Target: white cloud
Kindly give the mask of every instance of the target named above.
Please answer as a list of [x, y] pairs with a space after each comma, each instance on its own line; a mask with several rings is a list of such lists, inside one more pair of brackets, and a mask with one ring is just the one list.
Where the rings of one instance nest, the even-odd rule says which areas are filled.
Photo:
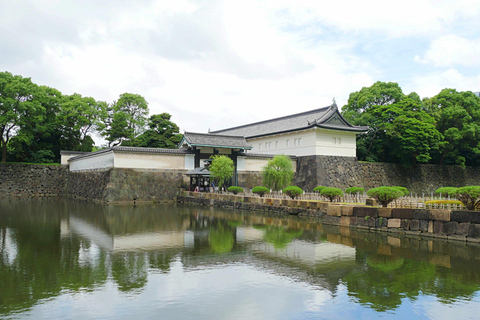
[[442, 89], [449, 88], [453, 88], [459, 91], [471, 91], [475, 92], [480, 90], [480, 74], [472, 76], [466, 76], [455, 69], [452, 68], [442, 72], [434, 72], [414, 78], [412, 82], [416, 92], [422, 97], [430, 97], [439, 93]]
[[471, 40], [454, 35], [448, 35], [433, 41], [425, 54], [424, 59], [418, 56], [414, 57], [416, 61], [426, 64], [432, 64], [438, 67], [449, 67], [457, 65], [470, 66], [480, 66], [480, 38], [475, 40]]

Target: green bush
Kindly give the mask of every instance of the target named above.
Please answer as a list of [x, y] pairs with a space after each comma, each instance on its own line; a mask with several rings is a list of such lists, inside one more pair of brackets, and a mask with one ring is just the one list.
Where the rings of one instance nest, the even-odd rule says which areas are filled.
[[458, 189], [459, 188], [453, 187], [442, 187], [435, 190], [435, 192], [438, 196], [440, 194], [443, 196], [447, 196], [445, 197], [452, 196], [450, 197], [455, 196], [455, 194]]
[[345, 190], [345, 193], [352, 194], [363, 193], [365, 191], [364, 188], [360, 187], [350, 187]]
[[266, 187], [261, 186], [257, 186], [252, 189], [252, 193], [257, 194], [261, 197], [263, 197], [265, 193], [266, 194], [270, 193], [270, 189]]
[[244, 192], [243, 188], [242, 188], [238, 186], [229, 186], [227, 190], [235, 195], [239, 193], [243, 193]]
[[313, 191], [319, 193], [325, 188], [327, 187], [324, 186], [318, 186], [314, 188]]
[[395, 186], [392, 188], [395, 188], [401, 191], [402, 192], [402, 196], [407, 196], [409, 193], [408, 189], [404, 187], [399, 186]]
[[288, 195], [291, 199], [294, 199], [299, 195], [303, 194], [303, 190], [300, 188], [296, 186], [289, 186], [283, 189], [283, 193]]
[[475, 210], [476, 208], [480, 208], [480, 186], [468, 186], [464, 187], [458, 188], [455, 194], [458, 200], [459, 200], [465, 205], [468, 210]]
[[405, 194], [397, 187], [391, 187], [381, 186], [383, 187], [374, 188], [367, 191], [367, 195], [377, 200], [383, 207], [387, 207], [388, 204], [394, 200], [403, 196]]
[[336, 199], [344, 195], [341, 189], [337, 188], [327, 187], [328, 188], [323, 188], [321, 192], [320, 193], [323, 197], [327, 198], [331, 202]]

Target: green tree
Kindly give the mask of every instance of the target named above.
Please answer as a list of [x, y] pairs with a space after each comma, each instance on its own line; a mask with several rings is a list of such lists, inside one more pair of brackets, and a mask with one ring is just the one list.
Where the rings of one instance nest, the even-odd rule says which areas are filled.
[[149, 119], [148, 125], [149, 129], [147, 130], [136, 139], [135, 145], [141, 147], [170, 148], [177, 148], [177, 146], [180, 142], [182, 138], [182, 134], [179, 133], [179, 128], [176, 124], [171, 121], [171, 115], [167, 113], [161, 113], [163, 114], [152, 115]]
[[[7, 158], [7, 147], [12, 137], [15, 136], [22, 127], [29, 123], [38, 123], [42, 122], [44, 114], [44, 110], [41, 104], [34, 99], [37, 92], [38, 88], [35, 84], [31, 82], [30, 78], [24, 78], [20, 76], [14, 76], [8, 72], [2, 72], [0, 75], [0, 144], [2, 151], [2, 162], [6, 162]], [[18, 136], [19, 140], [25, 141], [31, 138], [28, 134]]]
[[267, 165], [262, 169], [263, 184], [267, 187], [276, 191], [280, 190], [289, 185], [294, 175], [292, 162], [290, 158], [284, 155], [275, 155], [272, 160], [268, 161]]
[[212, 162], [209, 167], [209, 171], [210, 171], [212, 176], [217, 182], [219, 188], [221, 188], [225, 183], [228, 180], [233, 176], [235, 168], [233, 160], [228, 157], [224, 155], [216, 155], [212, 157]]
[[438, 131], [443, 135], [444, 139], [439, 149], [437, 160], [440, 164], [455, 164], [463, 166], [468, 165], [480, 165], [480, 98], [475, 95], [471, 92], [458, 92], [454, 89], [444, 89], [440, 93], [433, 97], [424, 101], [427, 109], [434, 117], [436, 121]]

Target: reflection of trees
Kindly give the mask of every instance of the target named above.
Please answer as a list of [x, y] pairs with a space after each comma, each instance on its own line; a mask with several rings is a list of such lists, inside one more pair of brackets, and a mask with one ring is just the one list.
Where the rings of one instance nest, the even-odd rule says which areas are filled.
[[377, 311], [393, 310], [402, 304], [401, 299], [407, 297], [412, 300], [416, 300], [421, 293], [427, 293], [438, 297], [442, 302], [447, 303], [461, 297], [470, 299], [480, 287], [478, 281], [472, 282], [463, 273], [459, 274], [451, 269], [420, 261], [376, 254], [366, 255], [359, 252], [357, 258], [361, 265], [343, 279], [348, 288], [349, 295], [356, 298], [360, 303], [368, 305]]
[[210, 228], [208, 237], [210, 246], [214, 253], [218, 254], [225, 253], [232, 251], [235, 241], [233, 231], [230, 227], [223, 225], [219, 220], [215, 228]]
[[304, 230], [299, 230], [289, 229], [285, 227], [281, 226], [263, 226], [255, 225], [254, 228], [258, 229], [265, 230], [264, 240], [269, 243], [273, 244], [276, 249], [282, 249], [286, 247], [289, 243], [293, 241], [293, 239], [302, 235]]
[[143, 288], [147, 282], [148, 270], [147, 258], [145, 253], [129, 252], [125, 252], [123, 253], [117, 254], [112, 257], [112, 275], [118, 286], [121, 291], [128, 291]]

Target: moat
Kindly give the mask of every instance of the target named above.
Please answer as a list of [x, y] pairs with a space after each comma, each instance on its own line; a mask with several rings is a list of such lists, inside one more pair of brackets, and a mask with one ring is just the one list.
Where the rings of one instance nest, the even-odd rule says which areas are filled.
[[39, 200], [2, 199], [0, 203], [0, 319], [152, 319], [357, 319], [390, 318], [425, 319], [477, 318], [480, 307], [480, 246], [435, 239], [428, 241], [413, 237], [403, 237], [320, 224], [311, 217], [279, 216], [218, 208], [174, 205], [108, 206], [84, 202], [55, 199]]

